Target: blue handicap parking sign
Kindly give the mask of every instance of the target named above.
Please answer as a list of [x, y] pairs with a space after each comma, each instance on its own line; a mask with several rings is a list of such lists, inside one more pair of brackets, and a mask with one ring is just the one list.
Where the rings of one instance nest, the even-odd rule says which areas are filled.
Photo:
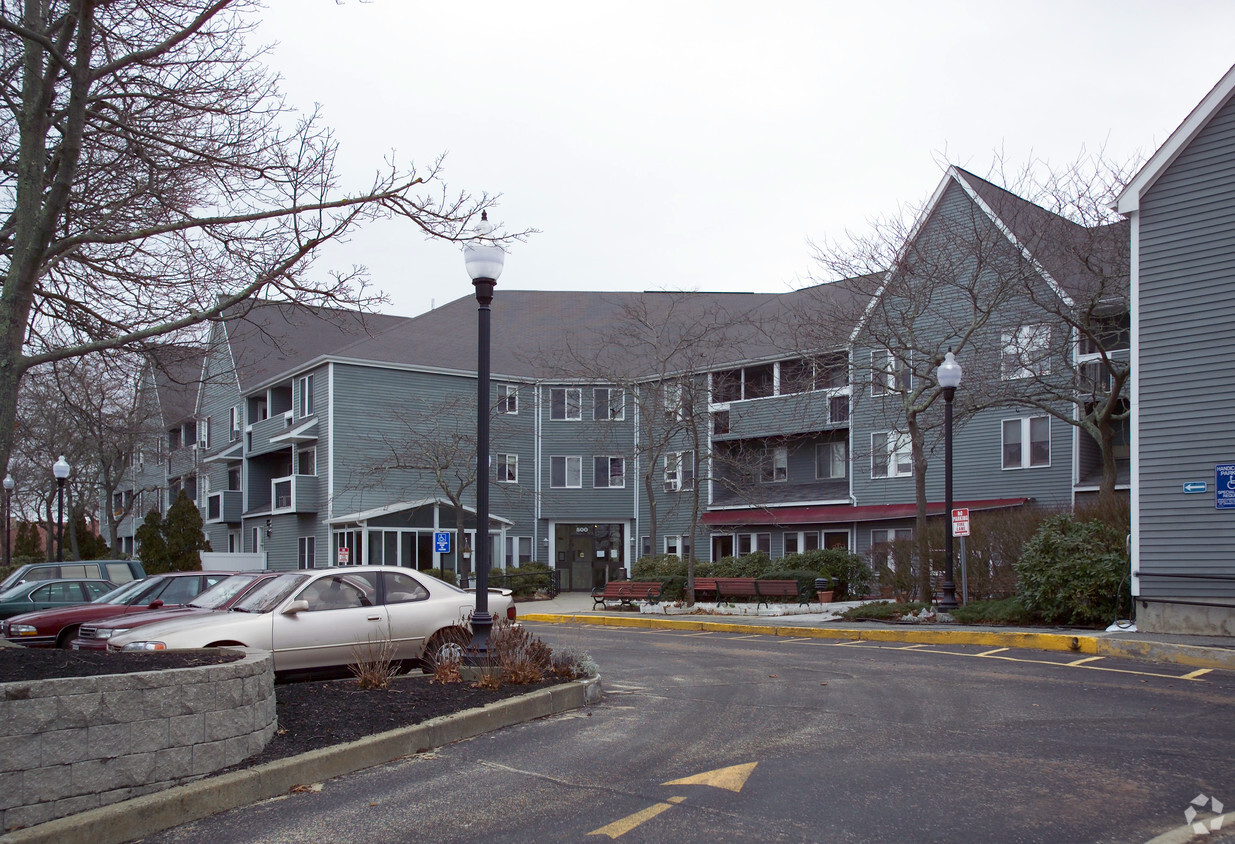
[[1216, 509], [1235, 509], [1235, 464], [1218, 464], [1216, 468]]
[[438, 553], [450, 553], [451, 547], [450, 538], [451, 540], [451, 533], [443, 531], [434, 532], [434, 550]]

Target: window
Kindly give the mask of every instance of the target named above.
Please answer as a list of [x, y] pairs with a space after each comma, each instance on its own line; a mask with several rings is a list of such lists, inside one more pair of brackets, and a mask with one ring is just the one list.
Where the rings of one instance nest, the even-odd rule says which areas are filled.
[[729, 410], [719, 410], [712, 413], [712, 433], [715, 435], [722, 435], [730, 432], [730, 414]]
[[1090, 355], [1130, 349], [1130, 316], [1127, 312], [1122, 314], [1098, 316], [1091, 318], [1088, 326], [1082, 329], [1078, 350], [1081, 355]]
[[846, 440], [816, 444], [815, 458], [816, 479], [838, 479], [846, 477], [847, 470], [848, 450]]
[[691, 548], [689, 535], [671, 535], [664, 538], [665, 555], [675, 555], [684, 560], [689, 559], [691, 552]]
[[240, 466], [228, 467], [227, 474], [228, 481], [227, 488], [230, 491], [239, 491], [241, 488], [241, 479], [242, 475]]
[[848, 357], [846, 353], [841, 352], [824, 355], [816, 361], [815, 387], [819, 389], [834, 389], [846, 387], [848, 380]]
[[581, 388], [560, 388], [551, 388], [550, 395], [550, 419], [556, 421], [577, 421], [581, 419]]
[[316, 475], [316, 448], [299, 448], [297, 454], [297, 474], [313, 476]]
[[888, 477], [912, 476], [911, 442], [907, 435], [896, 432], [876, 432], [871, 434], [871, 478]]
[[496, 454], [496, 479], [498, 483], [518, 483], [518, 454]]
[[497, 385], [497, 411], [499, 414], [518, 415], [518, 389], [515, 385], [503, 384]]
[[819, 540], [820, 536], [819, 531], [806, 531], [804, 532], [784, 532], [783, 537], [785, 555], [820, 549]]
[[582, 488], [582, 458], [578, 456], [550, 456], [550, 488]]
[[912, 375], [906, 361], [902, 359], [889, 350], [872, 352], [871, 385], [873, 397], [898, 392], [908, 392], [912, 387]]
[[506, 536], [506, 565], [521, 565], [532, 561], [532, 538], [525, 536]]
[[594, 488], [624, 488], [624, 457], [598, 456], [594, 458]]
[[640, 556], [646, 557], [651, 555], [651, 542], [650, 537], [645, 535], [641, 537], [641, 549]]
[[1112, 383], [1112, 376], [1109, 365], [1100, 359], [1080, 362], [1077, 369], [1077, 389], [1083, 394], [1093, 396], [1100, 396], [1110, 392]]
[[1048, 416], [1003, 420], [1002, 427], [1002, 467], [1006, 470], [1050, 466], [1050, 421]]
[[898, 567], [898, 561], [896, 555], [898, 551], [906, 558], [900, 562], [907, 562], [912, 555], [911, 551], [906, 548], [897, 549], [896, 545], [906, 543], [913, 539], [913, 529], [875, 529], [870, 532], [871, 541], [870, 556], [873, 566], [876, 571], [886, 568], [895, 571]]
[[775, 383], [774, 376], [775, 364], [766, 364], [764, 365], [743, 367], [743, 399], [751, 399], [773, 396]]
[[850, 408], [849, 401], [849, 397], [845, 395], [833, 396], [829, 398], [829, 421], [833, 424], [844, 424], [848, 422]]
[[778, 393], [782, 395], [810, 391], [814, 388], [811, 361], [804, 359], [794, 359], [779, 362], [779, 369]]
[[765, 483], [772, 482], [783, 482], [788, 480], [788, 448], [781, 446], [766, 449], [763, 458], [761, 476], [760, 480]]
[[298, 569], [311, 569], [315, 567], [315, 536], [299, 537], [298, 546]]
[[299, 403], [299, 417], [305, 417], [313, 415], [314, 411], [313, 380], [313, 375], [302, 376], [298, 381]]
[[197, 427], [198, 445], [199, 449], [207, 450], [210, 448], [211, 438], [210, 439], [211, 429], [211, 417], [205, 417]]
[[672, 452], [664, 456], [664, 491], [687, 491], [693, 489], [695, 472], [694, 451], [683, 451], [681, 452]]
[[624, 391], [619, 388], [602, 387], [593, 389], [593, 421], [620, 421], [624, 419]]
[[1047, 375], [1051, 372], [1049, 357], [1051, 335], [1049, 325], [1024, 325], [1011, 332], [1003, 332], [1002, 337], [1001, 376], [1003, 380], [1010, 380]]
[[679, 382], [671, 382], [663, 384], [663, 409], [667, 418], [679, 420], [684, 419], [686, 415], [685, 408], [685, 400], [683, 392], [683, 385]]
[[425, 587], [408, 575], [401, 572], [386, 571], [379, 573], [384, 587], [384, 604], [402, 603], [425, 600], [429, 598], [429, 592]]
[[242, 409], [239, 405], [230, 409], [229, 414], [229, 426], [230, 430], [229, 437], [229, 442], [234, 442], [240, 439], [242, 424]]
[[737, 556], [743, 556], [758, 552], [770, 554], [770, 533], [745, 533], [737, 535]]

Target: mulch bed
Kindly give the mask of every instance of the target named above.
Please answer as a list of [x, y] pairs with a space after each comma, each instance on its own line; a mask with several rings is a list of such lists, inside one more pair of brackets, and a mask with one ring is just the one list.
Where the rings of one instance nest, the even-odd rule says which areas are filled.
[[[275, 685], [279, 730], [261, 753], [244, 761], [241, 768], [355, 740], [392, 729], [415, 724], [565, 682], [555, 677], [534, 685], [505, 685], [495, 690], [478, 689], [465, 682], [437, 684], [430, 677], [415, 671], [396, 678], [386, 690], [361, 690], [354, 678]], [[206, 652], [135, 653], [116, 654], [52, 649], [0, 648], [0, 683], [68, 677], [93, 676], [226, 663], [241, 658], [238, 654]]]

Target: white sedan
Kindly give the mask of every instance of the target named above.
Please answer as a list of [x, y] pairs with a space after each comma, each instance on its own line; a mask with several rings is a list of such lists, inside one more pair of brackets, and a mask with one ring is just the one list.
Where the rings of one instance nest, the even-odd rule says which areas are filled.
[[[458, 642], [470, 639], [469, 621], [476, 608], [476, 594], [412, 570], [379, 566], [355, 566], [290, 572], [272, 579], [228, 610], [196, 614], [143, 626], [109, 639], [108, 651], [149, 651], [236, 646], [273, 652], [275, 672], [286, 675], [347, 666], [387, 648], [387, 658], [407, 664], [431, 664], [442, 651], [458, 649]], [[516, 619], [511, 591], [493, 589], [488, 592], [489, 613], [496, 619]]]

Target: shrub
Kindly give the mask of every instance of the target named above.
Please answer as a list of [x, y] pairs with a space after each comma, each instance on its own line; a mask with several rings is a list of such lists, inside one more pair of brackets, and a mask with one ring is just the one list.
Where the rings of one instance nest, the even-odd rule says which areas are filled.
[[846, 610], [841, 617], [847, 620], [896, 620], [906, 615], [910, 615], [929, 608], [928, 604], [917, 602], [900, 602], [879, 601], [859, 605]]
[[353, 662], [347, 666], [357, 680], [360, 689], [388, 689], [391, 681], [400, 671], [402, 667], [394, 658], [396, 647], [388, 627], [387, 636], [378, 640], [371, 639], [363, 645], [358, 645], [352, 650]]
[[638, 559], [632, 568], [631, 579], [641, 581], [654, 581], [674, 577], [686, 578], [688, 564], [676, 555], [663, 554], [652, 556], [645, 556]]
[[593, 658], [588, 653], [571, 646], [553, 651], [551, 662], [551, 669], [555, 675], [572, 679], [578, 679], [598, 676], [599, 669]]
[[456, 572], [450, 569], [433, 568], [426, 571], [428, 575], [453, 585], [457, 585], [457, 577]]
[[493, 660], [500, 672], [500, 681], [516, 685], [539, 683], [552, 666], [552, 652], [545, 643], [526, 628], [507, 621], [502, 620], [494, 624], [490, 633], [489, 646]]
[[1079, 521], [1069, 514], [1060, 514], [1047, 519], [1032, 539], [1026, 544], [1024, 553], [1016, 568], [1019, 577], [1018, 596], [1026, 608], [1047, 623], [1082, 625], [1105, 624], [1118, 617], [1120, 607], [1129, 607], [1131, 603], [1128, 560], [1125, 550], [1125, 532], [1111, 524], [1099, 520]]
[[772, 569], [773, 564], [771, 558], [765, 552], [756, 552], [741, 556], [727, 556], [708, 565], [700, 566], [706, 571], [697, 571], [696, 574], [712, 577], [738, 577], [757, 578], [762, 576]]
[[833, 581], [836, 600], [845, 600], [869, 594], [873, 581], [873, 573], [870, 566], [857, 555], [844, 548], [828, 548], [809, 551], [799, 555], [792, 555], [785, 561], [801, 559], [801, 564], [796, 567], [813, 570], [818, 575], [828, 576]]
[[1033, 624], [1036, 620], [1034, 615], [1027, 610], [1019, 598], [1013, 597], [997, 600], [985, 600], [973, 601], [950, 612], [955, 621], [965, 624], [1019, 625]]
[[[1052, 513], [1036, 508], [1023, 507], [974, 513], [971, 520], [971, 535], [965, 541], [965, 561], [968, 596], [976, 600], [1006, 598], [1015, 594], [1017, 581], [1016, 564], [1021, 558], [1025, 546]], [[959, 569], [957, 575], [957, 587], [961, 586]]]
[[516, 597], [529, 597], [542, 590], [547, 590], [551, 584], [550, 567], [544, 563], [533, 561], [529, 561], [518, 567], [511, 567], [507, 571], [504, 579], [498, 582], [503, 583], [513, 590]]
[[[771, 571], [767, 572], [761, 579], [780, 580], [793, 580], [797, 582], [800, 593], [804, 591], [811, 596], [815, 595], [815, 579], [820, 576], [816, 571], [809, 569], [783, 569], [785, 570]], [[789, 562], [788, 558], [777, 561], [782, 563]]]

